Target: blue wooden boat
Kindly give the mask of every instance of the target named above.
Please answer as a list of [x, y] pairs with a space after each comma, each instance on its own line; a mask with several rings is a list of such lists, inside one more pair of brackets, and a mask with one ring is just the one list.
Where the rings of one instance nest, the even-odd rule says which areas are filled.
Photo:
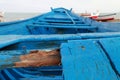
[[[67, 34], [63, 36], [64, 35], [50, 35], [45, 37], [42, 35], [35, 36], [33, 35], [27, 35], [23, 37], [22, 35], [10, 35], [9, 37], [6, 35], [4, 35], [4, 39], [3, 38], [2, 40], [3, 36], [0, 36], [0, 43], [1, 47], [0, 56], [1, 60], [0, 64], [0, 68], [2, 69], [0, 72], [0, 78], [3, 80], [16, 80], [20, 79], [23, 80], [27, 79], [32, 80], [75, 80], [76, 78], [84, 80], [85, 80], [87, 76], [90, 80], [92, 80], [94, 77], [96, 80], [99, 78], [104, 80], [111, 79], [115, 80], [119, 80], [119, 61], [120, 57], [119, 54], [120, 50], [119, 50], [120, 34], [119, 32], [115, 32], [117, 33], [95, 33], [89, 34], [91, 33], [81, 34]], [[37, 49], [37, 50], [41, 49], [45, 49], [58, 48], [60, 47], [61, 52], [60, 53], [62, 57], [61, 62], [62, 60], [62, 65], [60, 66], [56, 66], [38, 67], [30, 67], [22, 68], [24, 67], [16, 68], [8, 68], [4, 69], [5, 66], [9, 67], [12, 61], [13, 62], [15, 60], [14, 56], [17, 57], [27, 53], [24, 53], [24, 49], [22, 49], [22, 46], [26, 46], [27, 52], [29, 52], [29, 50]], [[48, 43], [46, 42], [54, 42], [52, 45]], [[88, 67], [90, 68], [86, 70], [86, 67]], [[52, 46], [45, 46], [47, 45], [51, 45]], [[111, 46], [113, 46], [114, 45], [113, 49]], [[6, 40], [3, 40], [5, 39], [6, 37]], [[56, 41], [57, 44], [55, 44]], [[39, 46], [36, 46], [38, 45], [39, 43]], [[41, 44], [42, 47], [40, 47]], [[101, 76], [105, 75], [104, 76], [104, 77]], [[80, 76], [75, 76], [78, 75]], [[58, 43], [59, 41], [59, 45]], [[78, 72], [79, 70], [79, 74]]]
[[[1, 23], [0, 26], [0, 79], [3, 80], [94, 80], [119, 80], [120, 78], [120, 57], [119, 52], [120, 54], [119, 45], [120, 40], [119, 23], [100, 23], [92, 20], [88, 18], [84, 18], [80, 16], [78, 16], [74, 14], [69, 10], [62, 8], [58, 8], [54, 9], [51, 9], [51, 12], [29, 19], [20, 21], [12, 22]], [[15, 61], [18, 56], [29, 53], [30, 50], [47, 50], [58, 49], [56, 48], [60, 48], [61, 59], [62, 65], [58, 66], [52, 66], [34, 67], [30, 67], [10, 68], [9, 67], [14, 64], [10, 64]], [[6, 67], [7, 67], [9, 68], [4, 69]]]
[[18, 35], [28, 35], [45, 34], [67, 34], [87, 32], [93, 32], [98, 28], [95, 26], [90, 25], [90, 23], [85, 23], [84, 19], [83, 18], [78, 16], [71, 12], [71, 10], [69, 10], [62, 8], [54, 8], [56, 9], [51, 9], [51, 12], [46, 13], [39, 16], [34, 17], [29, 19], [19, 21], [9, 22], [0, 23], [0, 34], [3, 35], [17, 34]]
[[32, 35], [49, 34], [68, 34], [85, 33], [102, 32], [110, 32], [119, 31], [119, 23], [100, 23], [95, 21], [88, 18], [85, 18], [81, 16], [79, 16], [74, 13], [73, 13], [71, 9], [69, 10], [68, 10], [64, 8], [54, 8], [56, 9], [51, 9], [51, 12], [46, 13], [29, 19], [19, 21], [7, 22], [0, 23], [0, 35]]

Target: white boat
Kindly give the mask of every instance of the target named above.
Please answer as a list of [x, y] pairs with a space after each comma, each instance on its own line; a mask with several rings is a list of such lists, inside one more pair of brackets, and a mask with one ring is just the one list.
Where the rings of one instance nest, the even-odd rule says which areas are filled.
[[114, 20], [115, 18], [116, 13], [109, 14], [103, 15], [102, 15], [98, 13], [84, 13], [86, 14], [81, 14], [81, 16], [88, 17], [97, 21], [103, 21], [104, 22], [105, 21]]

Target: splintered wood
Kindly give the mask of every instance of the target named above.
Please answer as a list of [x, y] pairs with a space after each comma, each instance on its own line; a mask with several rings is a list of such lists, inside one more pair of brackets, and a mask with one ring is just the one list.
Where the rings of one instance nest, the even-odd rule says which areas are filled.
[[61, 62], [61, 58], [59, 49], [55, 50], [49, 51], [42, 51], [38, 50], [32, 51], [28, 54], [20, 56], [20, 61], [15, 63], [15, 67], [35, 67], [44, 66], [48, 66], [59, 65]]

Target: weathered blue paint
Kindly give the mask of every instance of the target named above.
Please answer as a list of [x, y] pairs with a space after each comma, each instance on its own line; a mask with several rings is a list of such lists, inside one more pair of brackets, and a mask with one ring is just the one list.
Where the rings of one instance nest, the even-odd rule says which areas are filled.
[[100, 40], [100, 42], [102, 46], [106, 52], [107, 56], [109, 57], [112, 64], [112, 65], [116, 70], [117, 75], [119, 75], [120, 77], [120, 65], [119, 67], [120, 63], [120, 48], [119, 50], [120, 46], [119, 41], [120, 43], [120, 38], [112, 38], [110, 39], [106, 39]]
[[[110, 64], [109, 59], [102, 48], [101, 47], [97, 42], [98, 41], [92, 40], [76, 40], [74, 41], [70, 41], [67, 43], [62, 44], [61, 48], [62, 62], [64, 78], [66, 80], [81, 80], [79, 79], [84, 80], [111, 80], [109, 79], [115, 80], [119, 80], [120, 78], [120, 77], [115, 71], [111, 65], [111, 62]], [[115, 57], [113, 58], [115, 59], [111, 58], [114, 60], [116, 60]], [[117, 54], [111, 54], [115, 56]], [[117, 63], [116, 65], [118, 66], [119, 64]], [[116, 62], [118, 61], [114, 61]]]
[[[119, 26], [120, 24], [119, 23], [102, 23], [102, 22], [97, 22], [88, 18], [84, 18], [84, 17], [79, 16], [71, 12], [71, 10], [68, 10], [63, 8], [56, 8], [56, 9], [52, 9], [51, 12], [49, 12], [29, 19], [30, 19], [22, 20], [21, 21], [14, 21], [14, 22], [4, 22], [4, 23], [0, 23], [0, 35], [10, 35], [10, 34], [17, 34], [17, 35], [20, 35], [21, 34], [21, 35], [30, 35], [30, 34], [36, 34], [37, 36], [38, 34], [61, 34], [62, 33], [62, 34], [66, 34], [67, 33], [67, 34], [72, 34], [72, 33], [89, 33], [89, 32], [115, 32], [115, 31], [119, 31]], [[91, 31], [91, 28], [95, 28], [96, 29], [97, 28], [97, 30], [93, 30]], [[71, 28], [76, 28], [76, 29], [71, 29]], [[60, 29], [59, 28], [62, 28], [63, 30]], [[36, 25], [39, 25], [39, 26], [36, 26]], [[80, 29], [77, 29], [77, 28], [80, 28]], [[65, 29], [66, 27], [67, 29]], [[83, 29], [81, 29], [82, 27]], [[32, 25], [30, 26], [30, 25]], [[58, 28], [56, 29], [56, 28]], [[66, 25], [67, 25], [67, 26]], [[32, 26], [32, 27], [31, 27]], [[70, 28], [70, 29], [69, 29]]]
[[63, 80], [62, 74], [62, 70], [61, 66], [54, 66], [50, 67], [39, 67], [33, 68], [35, 67], [21, 68], [17, 68], [5, 69], [0, 71], [0, 79], [5, 80], [19, 80], [17, 79], [22, 80], [27, 80], [25, 79], [34, 80]]
[[[32, 41], [37, 42], [46, 42], [51, 41], [49, 42], [59, 41], [57, 42], [61, 41], [73, 40], [88, 39], [92, 39], [107, 38], [116, 37], [120, 37], [120, 33], [118, 32], [114, 33], [116, 32], [112, 33], [113, 34], [109, 33], [93, 33], [89, 34], [91, 33], [77, 34], [70, 34], [56, 35], [28, 35], [24, 36], [20, 35], [9, 35], [9, 37], [6, 35], [3, 36], [2, 34], [0, 37], [0, 48], [1, 48], [14, 44], [24, 42], [28, 42]], [[34, 44], [32, 44], [31, 47], [33, 48], [36, 46]], [[28, 45], [24, 43], [25, 47], [26, 46]], [[61, 43], [63, 42], [59, 42]], [[33, 47], [32, 45], [33, 45], [34, 45]]]
[[[119, 57], [119, 42], [120, 34], [119, 23], [107, 23], [97, 22], [88, 18], [84, 18], [73, 13], [69, 10], [62, 8], [55, 8], [57, 9], [52, 9], [51, 12], [46, 13], [33, 18], [28, 19], [20, 21], [10, 22], [0, 23], [0, 65], [4, 65], [5, 66], [0, 66], [1, 69], [13, 63], [10, 63], [18, 60], [19, 61], [17, 57], [24, 54], [29, 52], [29, 50], [38, 49], [51, 49], [60, 48], [61, 43], [62, 44], [61, 49], [62, 61], [63, 71], [61, 66], [54, 67], [50, 67], [30, 68], [17, 68], [5, 69], [0, 71], [0, 79], [3, 80], [18, 80], [16, 79], [24, 80], [30, 78], [33, 80], [64, 80], [94, 80], [118, 80], [120, 76]], [[102, 33], [104, 32], [110, 32], [108, 33]], [[24, 50], [23, 47], [27, 47]], [[40, 34], [44, 34], [45, 35], [40, 35]], [[54, 34], [54, 35], [50, 35], [50, 34]], [[114, 48], [110, 48], [113, 47], [114, 45]]]
[[118, 23], [112, 22], [113, 23], [107, 22], [101, 22], [97, 24], [100, 24], [98, 25], [99, 29], [99, 32], [119, 32], [120, 30], [120, 26], [119, 28], [120, 24], [118, 21]]
[[[0, 35], [4, 35], [13, 34], [26, 34], [26, 35], [30, 34], [27, 28], [26, 29], [26, 25], [31, 23], [35, 21], [38, 17], [41, 17], [39, 16], [37, 17], [36, 17], [25, 20], [12, 22], [6, 22], [0, 23]], [[42, 15], [41, 14], [41, 16], [42, 16]]]
[[[85, 23], [83, 19], [85, 18], [81, 17], [80, 17], [71, 12], [71, 10], [69, 10], [62, 8], [55, 8], [57, 9], [52, 9], [52, 11], [41, 15], [39, 16], [24, 20], [19, 21], [11, 22], [0, 23], [0, 35], [6, 35], [15, 34], [20, 35], [18, 34], [24, 35], [37, 34], [35, 35], [42, 34], [57, 34], [66, 33], [68, 34], [85, 32], [91, 32], [91, 30], [89, 31], [89, 29], [93, 28], [97, 28], [96, 26], [92, 26], [88, 23], [87, 22]], [[80, 30], [75, 30], [79, 28], [80, 28]], [[67, 28], [67, 29], [63, 29], [65, 28]], [[74, 28], [76, 29], [71, 29]], [[59, 29], [60, 27], [61, 29]], [[61, 30], [62, 28], [63, 30]], [[37, 25], [39, 26], [36, 26]]]
[[[106, 51], [108, 50], [109, 52], [108, 52], [111, 57], [110, 57], [116, 67], [118, 71], [120, 70], [118, 65], [120, 64], [117, 61], [116, 63], [116, 58], [119, 62], [119, 56], [115, 56], [118, 54], [116, 54], [109, 53], [115, 51], [110, 51], [109, 50], [113, 50], [108, 48], [112, 46], [109, 46], [111, 42], [116, 45], [114, 49], [118, 48], [119, 44], [117, 45], [120, 39], [119, 37], [120, 33], [118, 32], [112, 34], [110, 33], [101, 33], [87, 34], [89, 33], [84, 34], [80, 34], [74, 35], [76, 34], [68, 35], [70, 34], [62, 35], [50, 35], [45, 37], [45, 35], [36, 35], [38, 36], [32, 35], [25, 36], [19, 35], [11, 35], [8, 37], [4, 35], [5, 36], [0, 36], [1, 37], [0, 40], [2, 45], [9, 43], [15, 44], [16, 42], [20, 42], [18, 43], [25, 41], [29, 42], [30, 41], [35, 41], [32, 43], [35, 43], [37, 41], [47, 41], [45, 42], [52, 41], [69, 41], [67, 43], [62, 44], [61, 48], [62, 60], [63, 71], [65, 78], [65, 80], [70, 80], [68, 79], [75, 80], [79, 79], [79, 78], [84, 80], [87, 78], [89, 78], [89, 80], [93, 79], [93, 78], [97, 80], [101, 80], [101, 76], [103, 80], [105, 80], [112, 79], [117, 80], [116, 74], [112, 68], [108, 58], [105, 53], [105, 52], [98, 42], [98, 41], [104, 46]], [[11, 51], [7, 51], [7, 50], [0, 51], [0, 55], [2, 59], [1, 58], [2, 62], [0, 65], [4, 65], [3, 64], [5, 65], [0, 67], [2, 68], [0, 69], [4, 68], [4, 66], [7, 66], [13, 62], [12, 59], [15, 61], [19, 60], [18, 59], [17, 57], [20, 55], [24, 55], [23, 54], [20, 49], [20, 51], [17, 51], [16, 49]], [[15, 68], [9, 70], [5, 68], [1, 73], [1, 77], [2, 76], [5, 69], [5, 73], [8, 77], [14, 76], [10, 79], [14, 79], [16, 77], [21, 77], [11, 74], [16, 72], [11, 71]], [[86, 66], [88, 66], [90, 71], [88, 71], [86, 70]], [[116, 53], [119, 53], [119, 50], [117, 49]], [[24, 78], [28, 77], [28, 76], [25, 75]], [[59, 79], [63, 79], [63, 78], [62, 75], [60, 75], [62, 78]], [[90, 40], [84, 40], [86, 39], [92, 39]], [[16, 56], [16, 58], [12, 58], [14, 56]], [[15, 69], [19, 71], [19, 67], [18, 69]], [[52, 69], [51, 69], [51, 71], [55, 71]], [[22, 73], [16, 73], [19, 74], [19, 75]], [[108, 46], [105, 44], [109, 44]], [[35, 74], [33, 73], [31, 72], [31, 74]], [[110, 76], [109, 78], [106, 76]], [[73, 40], [71, 41], [70, 41], [67, 40]], [[30, 75], [29, 77], [32, 78]], [[40, 78], [41, 76], [37, 77]], [[51, 74], [53, 72], [49, 73]], [[83, 71], [84, 73], [84, 74], [82, 73]], [[32, 76], [36, 77], [33, 75], [32, 75]], [[31, 46], [34, 47], [36, 46]], [[5, 61], [8, 60], [10, 61]], [[103, 64], [105, 65], [100, 65]], [[96, 40], [97, 38], [97, 42]], [[60, 42], [62, 43], [64, 42]], [[94, 54], [94, 58], [93, 56]], [[109, 68], [109, 72], [108, 70]], [[98, 75], [97, 73], [98, 71]], [[56, 72], [55, 74], [57, 74]], [[51, 77], [50, 79], [52, 79]], [[59, 45], [60, 47], [60, 44]], [[100, 69], [97, 69], [98, 68]], [[76, 74], [77, 73], [79, 74]], [[71, 76], [73, 77], [70, 77]], [[95, 77], [96, 76], [98, 77]]]
[[52, 28], [50, 27], [55, 28], [64, 28], [62, 29], [67, 28], [71, 28], [75, 29], [73, 28], [80, 29], [89, 29], [87, 30], [92, 29], [97, 29], [97, 27], [95, 26], [88, 26], [82, 25], [84, 26], [80, 25], [71, 25], [73, 26], [67, 25], [62, 25], [64, 26], [58, 25], [52, 25], [54, 26], [48, 25], [29, 25], [27, 26], [34, 27], [45, 27]]

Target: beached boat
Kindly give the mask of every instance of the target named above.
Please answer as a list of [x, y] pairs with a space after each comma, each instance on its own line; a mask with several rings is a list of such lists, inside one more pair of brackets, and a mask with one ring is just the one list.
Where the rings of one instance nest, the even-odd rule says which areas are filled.
[[3, 19], [4, 16], [4, 13], [2, 12], [0, 12], [0, 22], [3, 22], [4, 21], [4, 17]]
[[99, 13], [97, 14], [98, 13], [94, 14], [86, 13], [82, 13], [81, 16], [86, 17], [88, 17], [94, 20], [104, 22], [110, 21], [115, 19], [115, 17], [116, 13], [108, 14], [100, 15]]
[[[24, 80], [28, 79], [31, 80], [81, 80], [79, 79], [86, 80], [94, 80], [92, 79], [99, 80], [116, 80], [120, 79], [119, 77], [120, 71], [119, 64], [120, 66], [120, 54], [119, 56], [120, 50], [119, 51], [120, 34], [119, 23], [109, 23], [97, 22], [88, 18], [81, 17], [74, 14], [69, 10], [62, 8], [58, 8], [56, 9], [52, 9], [52, 11], [48, 13], [29, 19], [20, 21], [3, 23], [0, 24], [0, 70], [0, 79], [3, 80], [19, 80], [17, 79]], [[29, 53], [32, 50], [53, 50], [56, 49], [60, 49], [61, 59], [61, 64], [59, 65], [53, 66], [31, 67], [23, 67], [15, 68], [14, 65], [15, 62], [18, 61], [20, 55], [24, 55]], [[12, 66], [13, 68], [10, 67]]]
[[10, 34], [8, 35], [13, 34], [21, 34], [25, 35], [36, 34], [68, 34], [77, 33], [88, 32], [92, 32], [96, 29], [98, 28], [94, 26], [91, 26], [89, 22], [87, 23], [86, 24], [83, 18], [78, 16], [71, 12], [71, 10], [69, 10], [62, 8], [58, 8], [56, 9], [51, 9], [51, 12], [49, 12], [33, 18], [25, 20], [17, 21], [12, 22], [0, 23], [0, 34], [3, 35]]
[[95, 19], [93, 20], [105, 22], [110, 21], [115, 19], [115, 17], [116, 13], [114, 13], [112, 14], [100, 15], [96, 18], [92, 18]]

